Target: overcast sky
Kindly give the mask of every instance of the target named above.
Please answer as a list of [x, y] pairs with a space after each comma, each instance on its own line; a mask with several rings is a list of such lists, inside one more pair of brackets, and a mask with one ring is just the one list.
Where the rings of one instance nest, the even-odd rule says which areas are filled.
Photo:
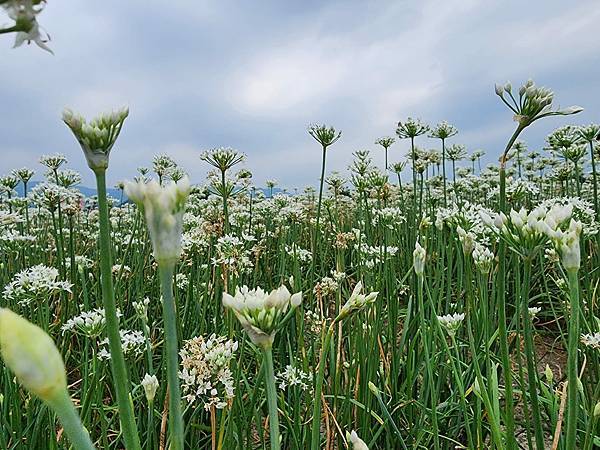
[[[556, 91], [555, 99], [561, 106], [582, 105], [586, 110], [571, 121], [578, 123], [600, 122], [600, 41], [599, 36], [600, 4], [597, 0], [491, 1], [472, 0], [416, 1], [226, 1], [172, 0], [164, 2], [142, 0], [68, 1], [50, 0], [38, 20], [52, 37], [53, 56], [32, 45], [12, 50], [13, 35], [0, 35], [0, 174], [24, 165], [43, 172], [37, 161], [41, 153], [61, 152], [68, 156], [70, 167], [83, 172], [85, 185], [94, 185], [82, 153], [60, 117], [65, 105], [88, 115], [129, 104], [131, 114], [111, 155], [109, 183], [135, 176], [137, 166], [149, 166], [153, 155], [166, 152], [185, 168], [194, 182], [201, 182], [208, 167], [197, 157], [204, 148], [229, 145], [247, 154], [246, 166], [253, 171], [257, 186], [274, 177], [285, 188], [318, 183], [321, 150], [305, 131], [310, 122], [324, 122], [344, 131], [328, 155], [328, 170], [346, 170], [354, 150], [373, 149], [374, 162], [383, 165], [383, 152], [372, 143], [380, 136], [394, 135], [396, 122], [412, 115], [432, 124], [445, 119], [460, 129], [453, 142], [465, 144], [470, 151], [481, 148], [487, 152], [487, 161], [495, 161], [514, 127], [511, 115], [494, 94], [494, 83], [509, 80], [516, 86], [529, 78]], [[554, 118], [536, 124], [522, 136], [533, 148], [541, 148], [545, 134], [570, 119]], [[402, 159], [410, 143], [402, 140], [391, 148], [390, 161]], [[439, 143], [423, 137], [417, 142], [428, 148]]]

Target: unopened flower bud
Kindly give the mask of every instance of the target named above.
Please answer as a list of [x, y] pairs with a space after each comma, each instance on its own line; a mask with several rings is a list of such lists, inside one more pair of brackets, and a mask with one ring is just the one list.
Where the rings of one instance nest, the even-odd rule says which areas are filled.
[[413, 263], [415, 274], [418, 276], [422, 276], [424, 272], [424, 268], [426, 255], [426, 250], [422, 247], [418, 241], [416, 241], [415, 246], [413, 253]]
[[378, 388], [375, 384], [370, 381], [368, 383], [368, 387], [371, 392], [375, 395], [377, 396], [380, 395], [380, 392]]
[[549, 385], [552, 385], [553, 381], [553, 376], [554, 378], [553, 372], [549, 365], [547, 363], [546, 365], [544, 373], [545, 372], [546, 379]]
[[594, 408], [593, 413], [594, 418], [596, 418], [600, 417], [600, 401], [598, 402], [597, 402]]
[[354, 430], [350, 433], [346, 432], [346, 440], [352, 444], [352, 449], [355, 450], [369, 450], [369, 449], [365, 442], [361, 439], [360, 438]]
[[0, 308], [0, 352], [8, 368], [13, 371], [19, 381], [24, 387], [44, 401], [51, 401], [64, 395], [67, 389], [65, 368], [62, 357], [49, 335], [40, 328], [8, 309]]
[[153, 375], [146, 374], [141, 383], [144, 389], [146, 397], [148, 403], [152, 403], [155, 397], [159, 384], [157, 377]]

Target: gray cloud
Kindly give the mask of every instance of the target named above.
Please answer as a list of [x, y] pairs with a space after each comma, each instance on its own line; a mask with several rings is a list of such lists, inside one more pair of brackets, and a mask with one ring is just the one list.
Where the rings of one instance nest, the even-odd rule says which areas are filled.
[[[154, 153], [170, 153], [199, 182], [207, 168], [197, 157], [202, 149], [220, 145], [233, 146], [246, 153], [258, 184], [271, 177], [290, 187], [316, 183], [319, 175], [319, 150], [305, 131], [308, 122], [328, 122], [343, 130], [343, 137], [329, 152], [328, 170], [344, 170], [356, 149], [372, 148], [376, 162], [382, 165], [383, 155], [372, 143], [379, 135], [393, 135], [396, 121], [415, 115], [431, 123], [446, 119], [460, 128], [455, 141], [486, 150], [488, 161], [494, 160], [514, 127], [511, 118], [493, 94], [493, 83], [510, 79], [515, 85], [530, 77], [556, 90], [560, 105], [581, 104], [587, 110], [574, 120], [578, 123], [597, 121], [600, 110], [594, 97], [600, 73], [600, 51], [594, 27], [600, 18], [600, 8], [594, 0], [568, 4], [558, 0], [539, 2], [457, 0], [412, 2], [359, 1], [317, 2], [193, 2], [179, 0], [165, 3], [113, 0], [102, 2], [49, 2], [39, 21], [52, 35], [53, 57], [34, 47], [12, 50], [10, 38], [0, 38], [0, 58], [5, 62], [0, 78], [1, 149], [0, 173], [25, 165], [37, 168], [39, 154], [59, 151], [68, 155], [72, 167], [81, 171], [88, 186], [92, 181], [80, 150], [59, 117], [64, 105], [90, 115], [128, 103], [132, 112], [112, 156], [109, 182], [133, 177], [137, 166], [149, 164]], [[524, 137], [534, 147], [541, 147], [544, 135], [565, 119], [552, 119], [531, 128]], [[405, 156], [407, 141], [392, 146], [391, 160]], [[435, 146], [436, 141], [421, 139], [423, 146]]]

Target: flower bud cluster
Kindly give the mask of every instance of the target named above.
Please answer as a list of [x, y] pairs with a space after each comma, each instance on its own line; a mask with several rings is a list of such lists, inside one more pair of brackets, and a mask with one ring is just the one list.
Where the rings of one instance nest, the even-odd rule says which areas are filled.
[[123, 123], [129, 114], [129, 110], [126, 106], [118, 110], [103, 114], [93, 119], [89, 122], [80, 114], [74, 112], [67, 108], [63, 111], [62, 119], [71, 130], [78, 141], [83, 151], [89, 166], [93, 171], [104, 170], [108, 167], [110, 152], [116, 141], [120, 133]]
[[292, 295], [284, 285], [268, 293], [259, 287], [251, 291], [246, 285], [238, 288], [233, 296], [225, 292], [223, 296], [223, 305], [233, 311], [254, 344], [269, 348], [273, 342], [276, 331], [288, 309], [298, 307], [302, 301], [302, 293], [298, 292]]

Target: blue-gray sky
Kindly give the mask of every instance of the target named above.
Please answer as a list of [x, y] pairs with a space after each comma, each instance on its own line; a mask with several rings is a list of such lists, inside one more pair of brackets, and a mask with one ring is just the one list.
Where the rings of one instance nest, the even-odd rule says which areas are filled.
[[[494, 83], [509, 80], [516, 86], [528, 78], [553, 89], [560, 106], [581, 105], [586, 110], [570, 122], [585, 123], [600, 121], [598, 86], [600, 78], [600, 44], [597, 29], [600, 18], [600, 4], [597, 0], [493, 1], [470, 0], [420, 1], [183, 1], [156, 2], [143, 0], [88, 2], [50, 0], [39, 21], [52, 37], [53, 56], [32, 45], [12, 50], [12, 36], [0, 36], [0, 175], [15, 167], [28, 166], [42, 172], [37, 160], [41, 153], [63, 152], [69, 158], [71, 167], [82, 172], [85, 185], [93, 184], [79, 147], [59, 118], [65, 105], [89, 115], [128, 104], [131, 112], [111, 157], [109, 182], [134, 177], [136, 166], [149, 165], [153, 154], [168, 153], [189, 172], [193, 182], [201, 182], [208, 167], [197, 157], [204, 148], [229, 145], [247, 154], [246, 166], [253, 171], [257, 186], [274, 177], [282, 187], [295, 187], [318, 182], [321, 150], [305, 131], [309, 122], [326, 122], [344, 131], [341, 139], [328, 153], [328, 171], [346, 169], [353, 151], [372, 148], [376, 164], [383, 165], [383, 152], [372, 143], [377, 137], [394, 134], [396, 122], [412, 115], [432, 124], [444, 119], [456, 125], [460, 132], [452, 141], [465, 144], [469, 150], [484, 148], [488, 161], [496, 160], [514, 126], [511, 116], [494, 94]], [[545, 134], [568, 120], [555, 118], [536, 124], [522, 136], [534, 148], [541, 148]], [[401, 141], [390, 149], [391, 162], [405, 156], [409, 142]], [[434, 140], [423, 138], [417, 142], [426, 147], [438, 145]]]

